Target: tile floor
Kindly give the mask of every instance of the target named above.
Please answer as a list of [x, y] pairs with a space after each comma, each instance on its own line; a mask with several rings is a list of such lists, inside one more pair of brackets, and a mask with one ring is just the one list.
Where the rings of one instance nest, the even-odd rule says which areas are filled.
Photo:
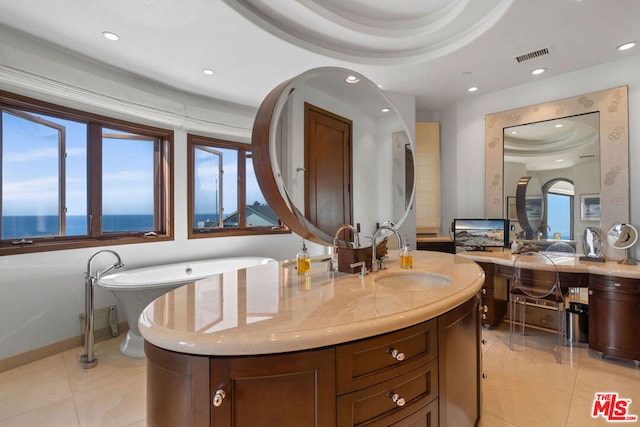
[[[491, 330], [483, 329], [483, 336], [487, 342], [483, 347], [483, 361], [486, 377], [483, 381], [483, 407], [481, 427], [495, 427], [528, 426], [543, 427], [602, 426], [610, 424], [601, 417], [594, 420], [590, 415], [595, 392], [617, 392], [620, 398], [632, 399], [628, 413], [640, 416], [640, 369], [627, 362], [600, 359], [591, 355], [584, 345], [563, 348], [563, 364], [557, 365], [552, 349], [557, 340], [553, 334], [528, 329], [524, 348], [519, 344], [512, 353], [509, 349], [508, 323], [504, 323], [499, 327]], [[97, 368], [86, 370], [81, 368], [78, 361], [83, 348], [74, 349], [0, 374], [0, 426], [45, 426], [49, 427], [94, 426], [145, 426], [145, 361], [122, 356], [118, 349], [120, 338], [96, 344]], [[640, 421], [636, 423], [617, 423], [617, 425], [640, 425]]]

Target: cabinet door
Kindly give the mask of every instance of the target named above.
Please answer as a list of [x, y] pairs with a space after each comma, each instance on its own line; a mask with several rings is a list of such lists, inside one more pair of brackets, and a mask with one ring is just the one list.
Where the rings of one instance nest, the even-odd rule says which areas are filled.
[[224, 398], [218, 398], [219, 406], [211, 405], [211, 425], [240, 427], [271, 426], [277, 427], [288, 426], [335, 426], [335, 353], [333, 349], [326, 349], [304, 352], [261, 356], [255, 357], [211, 358], [211, 396], [214, 401], [216, 393], [224, 392]]
[[637, 336], [640, 325], [640, 281], [631, 279], [604, 278], [593, 275], [589, 293], [589, 347], [604, 354], [634, 360], [640, 360], [640, 342]]
[[208, 393], [209, 385], [209, 357], [183, 354], [170, 351], [157, 347], [145, 341], [145, 353], [147, 357], [147, 425], [157, 427], [166, 427], [183, 426], [204, 427], [210, 424], [209, 414], [210, 414]]
[[439, 317], [438, 321], [439, 343], [439, 378], [440, 382], [439, 389], [440, 416], [439, 425], [444, 426], [469, 427], [475, 425], [480, 415], [480, 372], [481, 371], [479, 297], [474, 297], [459, 307]]

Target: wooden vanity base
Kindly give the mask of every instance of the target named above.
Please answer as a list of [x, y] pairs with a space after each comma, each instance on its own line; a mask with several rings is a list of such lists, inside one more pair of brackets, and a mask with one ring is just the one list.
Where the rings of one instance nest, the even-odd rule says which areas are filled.
[[145, 342], [147, 358], [147, 423], [154, 426], [298, 426], [474, 426], [480, 419], [480, 316], [478, 295], [443, 315], [408, 328], [369, 338], [328, 347], [288, 353], [247, 356], [208, 356], [184, 354], [166, 350]]

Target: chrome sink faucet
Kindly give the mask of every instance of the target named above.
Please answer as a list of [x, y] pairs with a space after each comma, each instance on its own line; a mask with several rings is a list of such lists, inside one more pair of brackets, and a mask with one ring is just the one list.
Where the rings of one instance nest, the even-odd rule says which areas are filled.
[[360, 247], [359, 235], [356, 229], [356, 228], [349, 224], [344, 224], [339, 227], [336, 232], [333, 240], [333, 244], [335, 252], [337, 253], [337, 245], [338, 237], [341, 231], [348, 229], [352, 231], [354, 235], [354, 249], [359, 249]]
[[393, 226], [389, 225], [381, 225], [374, 233], [372, 239], [372, 265], [371, 272], [374, 273], [378, 271], [378, 265], [376, 257], [376, 239], [379, 234], [384, 230], [388, 230], [395, 234], [398, 242], [398, 247], [399, 251], [402, 249], [403, 245], [401, 237], [397, 231]]

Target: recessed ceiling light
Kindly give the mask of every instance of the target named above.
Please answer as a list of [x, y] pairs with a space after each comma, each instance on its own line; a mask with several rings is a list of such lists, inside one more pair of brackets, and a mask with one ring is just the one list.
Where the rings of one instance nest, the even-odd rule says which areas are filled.
[[478, 87], [474, 86], [473, 87], [469, 87], [467, 90], [469, 91], [467, 92], [474, 92], [478, 90]]
[[631, 42], [629, 42], [619, 45], [616, 49], [619, 51], [624, 51], [632, 48], [636, 46], [637, 44], [636, 40]]
[[513, 136], [514, 135], [518, 134], [518, 131], [512, 131], [510, 132]]
[[355, 76], [349, 76], [344, 80], [348, 83], [352, 84], [357, 83], [359, 82], [359, 78], [358, 78]]
[[564, 159], [556, 159], [555, 162], [564, 162]]
[[210, 69], [206, 68], [208, 69], [203, 69], [202, 72], [206, 75], [210, 75], [208, 76], [215, 74], [215, 71], [211, 69]]
[[546, 72], [546, 68], [538, 68], [531, 71], [532, 76], [533, 75], [538, 75], [543, 73]]
[[102, 34], [105, 38], [112, 41], [116, 41], [120, 39], [120, 36], [115, 33], [107, 31], [103, 31]]
[[390, 108], [385, 107], [380, 110], [384, 113], [386, 113], [390, 111]]
[[553, 126], [556, 128], [560, 128], [564, 126], [563, 124], [557, 124]]

